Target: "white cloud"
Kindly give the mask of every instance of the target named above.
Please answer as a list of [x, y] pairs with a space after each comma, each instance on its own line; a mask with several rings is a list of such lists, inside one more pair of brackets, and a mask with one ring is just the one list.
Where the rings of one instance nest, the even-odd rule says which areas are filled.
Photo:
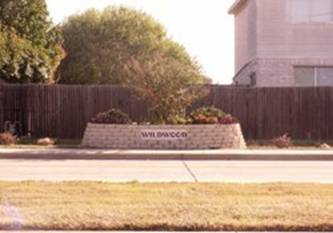
[[90, 7], [101, 9], [109, 5], [123, 5], [143, 10], [151, 15], [162, 23], [167, 29], [171, 37], [178, 42], [184, 45], [192, 56], [195, 56], [203, 68], [206, 74], [213, 79], [215, 83], [227, 84], [231, 83], [234, 72], [234, 40], [233, 17], [227, 14], [227, 10], [234, 0], [157, 0], [71, 0], [47, 0], [48, 6], [53, 20], [58, 23], [71, 14], [81, 12]]

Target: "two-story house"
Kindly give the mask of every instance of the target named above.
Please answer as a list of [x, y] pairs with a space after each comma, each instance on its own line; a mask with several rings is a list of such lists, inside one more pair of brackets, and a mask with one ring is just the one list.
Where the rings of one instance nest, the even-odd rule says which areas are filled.
[[320, 86], [333, 85], [333, 0], [236, 0], [228, 12], [235, 16], [235, 46], [236, 58], [234, 83], [238, 85], [263, 86]]

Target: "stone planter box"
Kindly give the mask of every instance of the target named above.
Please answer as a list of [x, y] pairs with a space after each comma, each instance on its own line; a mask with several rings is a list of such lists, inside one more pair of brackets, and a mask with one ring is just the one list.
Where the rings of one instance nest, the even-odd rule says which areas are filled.
[[223, 148], [242, 149], [246, 148], [246, 146], [242, 132], [239, 124], [225, 125], [123, 125], [101, 124], [95, 124], [89, 123], [86, 129], [82, 143], [82, 147], [89, 148], [118, 149], [163, 149], [167, 150], [172, 149], [186, 150], [203, 149], [219, 149]]

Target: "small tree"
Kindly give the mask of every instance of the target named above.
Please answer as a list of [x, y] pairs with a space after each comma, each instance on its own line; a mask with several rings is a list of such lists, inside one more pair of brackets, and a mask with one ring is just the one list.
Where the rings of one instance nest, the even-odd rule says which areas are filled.
[[200, 84], [203, 84], [203, 79], [199, 72], [198, 74], [197, 66], [192, 63], [184, 64], [173, 58], [168, 56], [164, 56], [160, 54], [154, 54], [149, 61], [139, 61], [134, 58], [132, 58], [126, 62], [125, 68], [128, 74], [126, 80], [126, 84], [131, 87], [134, 87], [139, 97], [140, 97], [148, 103], [150, 107], [150, 120], [155, 123], [165, 123], [175, 118], [181, 117], [185, 117], [185, 109], [190, 106], [194, 100], [202, 96], [203, 92]]

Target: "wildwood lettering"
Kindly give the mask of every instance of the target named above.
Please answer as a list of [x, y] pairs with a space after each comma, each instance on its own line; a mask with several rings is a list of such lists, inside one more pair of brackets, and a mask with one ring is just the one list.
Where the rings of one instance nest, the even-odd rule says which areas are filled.
[[188, 136], [188, 132], [184, 130], [143, 130], [142, 129], [141, 134], [142, 139], [147, 140], [173, 140], [186, 139]]

